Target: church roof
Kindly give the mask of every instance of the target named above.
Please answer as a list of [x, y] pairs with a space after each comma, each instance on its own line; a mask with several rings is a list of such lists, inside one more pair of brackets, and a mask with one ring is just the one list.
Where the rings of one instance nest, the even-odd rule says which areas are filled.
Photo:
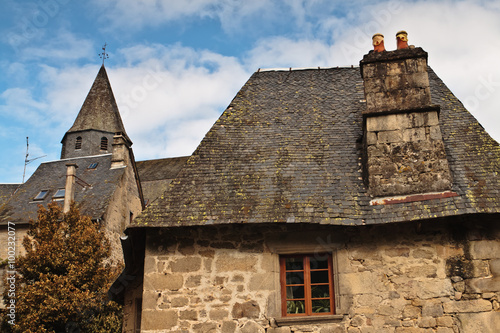
[[140, 161], [136, 162], [137, 167], [139, 175], [141, 181], [154, 181], [166, 179], [174, 179], [177, 175], [186, 162], [189, 157], [188, 155], [183, 157], [178, 157], [168, 158], [149, 160]]
[[[32, 176], [0, 207], [0, 224], [6, 224], [7, 222], [26, 223], [31, 219], [36, 219], [39, 204], [47, 205], [51, 200], [57, 200], [54, 196], [59, 189], [65, 189], [67, 163], [74, 163], [78, 166], [76, 170], [77, 181], [75, 187], [75, 202], [79, 203], [81, 213], [95, 219], [101, 218], [105, 212], [112, 197], [117, 188], [126, 168], [110, 169], [111, 163], [111, 154], [76, 158], [66, 159], [43, 163], [39, 166]], [[45, 195], [39, 199], [35, 199], [42, 191], [46, 191]]]
[[432, 103], [441, 105], [440, 122], [443, 139], [453, 179], [453, 189], [459, 196], [413, 202], [373, 205], [363, 178], [363, 122], [362, 111], [366, 109], [360, 68], [331, 68], [322, 69], [255, 72], [207, 134], [162, 198], [156, 201], [134, 220], [133, 227], [185, 226], [236, 223], [312, 223], [346, 225], [359, 225], [409, 221], [468, 214], [500, 212], [500, 147], [429, 67], [429, 75]]
[[162, 159], [148, 160], [136, 162], [137, 168], [145, 202], [148, 205], [162, 195], [167, 189], [168, 185], [178, 174], [188, 159], [190, 157], [186, 156], [184, 157], [166, 158]]
[[125, 130], [113, 93], [104, 65], [102, 65], [72, 127], [68, 131], [68, 133], [73, 132], [89, 130], [96, 130], [106, 132], [121, 132], [127, 137]]

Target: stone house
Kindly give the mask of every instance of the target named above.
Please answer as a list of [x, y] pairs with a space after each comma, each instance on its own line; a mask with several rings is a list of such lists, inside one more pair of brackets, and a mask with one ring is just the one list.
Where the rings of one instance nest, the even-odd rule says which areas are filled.
[[427, 64], [427, 53], [422, 49], [404, 45], [393, 51], [371, 51], [360, 61], [360, 67], [266, 70], [256, 71], [241, 89], [169, 185], [166, 192], [133, 221], [122, 238], [126, 268], [109, 291], [112, 296], [125, 304], [124, 332], [240, 332], [244, 333], [419, 332], [437, 333], [468, 332], [497, 332], [500, 325], [500, 148]]

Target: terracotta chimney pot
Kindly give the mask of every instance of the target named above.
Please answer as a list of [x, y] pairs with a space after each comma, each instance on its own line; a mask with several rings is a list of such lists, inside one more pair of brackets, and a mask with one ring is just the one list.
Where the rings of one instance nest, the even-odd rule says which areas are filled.
[[403, 30], [398, 32], [397, 32], [396, 36], [397, 42], [397, 49], [404, 49], [408, 48], [408, 41], [407, 32]]
[[378, 33], [377, 33], [373, 35], [372, 39], [372, 43], [374, 47], [374, 51], [377, 52], [381, 52], [385, 51], [384, 41], [384, 37], [382, 34]]

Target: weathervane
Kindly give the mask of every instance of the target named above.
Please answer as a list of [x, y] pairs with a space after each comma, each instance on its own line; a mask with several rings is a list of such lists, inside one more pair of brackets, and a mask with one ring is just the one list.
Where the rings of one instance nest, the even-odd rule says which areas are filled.
[[109, 56], [106, 52], [106, 48], [107, 44], [106, 42], [102, 48], [103, 52], [99, 54], [100, 57], [103, 61], [102, 65], [103, 64], [104, 66], [104, 61], [109, 58]]

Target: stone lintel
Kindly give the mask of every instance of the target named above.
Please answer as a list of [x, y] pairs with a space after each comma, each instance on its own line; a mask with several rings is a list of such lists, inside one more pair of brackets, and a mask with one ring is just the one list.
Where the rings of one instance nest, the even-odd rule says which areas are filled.
[[439, 117], [440, 111], [440, 105], [434, 104], [416, 108], [398, 109], [385, 110], [381, 111], [373, 112], [373, 110], [368, 110], [366, 109], [362, 111], [363, 118], [366, 120], [366, 118], [370, 117], [374, 117], [382, 115], [400, 114], [405, 113], [410, 113], [429, 112], [433, 111], [437, 112]]
[[378, 205], [384, 205], [393, 204], [414, 202], [419, 201], [423, 201], [435, 199], [440, 199], [454, 197], [458, 196], [457, 192], [451, 191], [445, 191], [443, 192], [435, 192], [431, 193], [417, 194], [401, 196], [395, 196], [380, 198], [376, 198], [371, 200], [369, 204], [373, 206]]
[[342, 320], [344, 316], [342, 315], [317, 315], [319, 316], [299, 317], [290, 317], [274, 318], [275, 322], [277, 326], [297, 325], [303, 324], [303, 325], [316, 323], [327, 322], [338, 322]]

